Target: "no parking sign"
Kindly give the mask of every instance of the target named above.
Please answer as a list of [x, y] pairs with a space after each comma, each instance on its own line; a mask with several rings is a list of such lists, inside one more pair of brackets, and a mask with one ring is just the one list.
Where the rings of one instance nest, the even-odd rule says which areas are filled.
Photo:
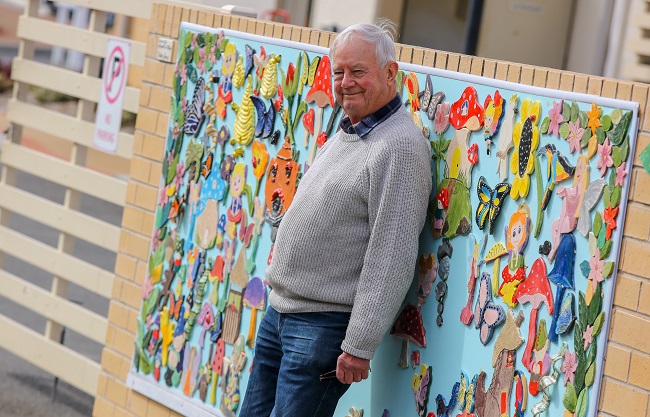
[[108, 41], [106, 57], [104, 61], [102, 87], [97, 109], [93, 142], [94, 147], [106, 152], [115, 153], [117, 148], [117, 142], [121, 124], [124, 94], [128, 72], [128, 59], [130, 51], [130, 43], [124, 40], [112, 39]]

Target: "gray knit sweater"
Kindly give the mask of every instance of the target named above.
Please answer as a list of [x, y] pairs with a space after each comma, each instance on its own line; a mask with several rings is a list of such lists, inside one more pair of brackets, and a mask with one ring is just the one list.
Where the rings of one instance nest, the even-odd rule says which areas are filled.
[[424, 224], [432, 182], [430, 145], [416, 126], [407, 111], [402, 107], [363, 138], [340, 130], [323, 146], [312, 166], [302, 179], [293, 201], [279, 226], [272, 261], [266, 272], [266, 278], [272, 288], [269, 300], [272, 307], [282, 313], [338, 311], [352, 313], [342, 350], [357, 357], [371, 359], [381, 340], [393, 321], [413, 280], [418, 248], [418, 238]]

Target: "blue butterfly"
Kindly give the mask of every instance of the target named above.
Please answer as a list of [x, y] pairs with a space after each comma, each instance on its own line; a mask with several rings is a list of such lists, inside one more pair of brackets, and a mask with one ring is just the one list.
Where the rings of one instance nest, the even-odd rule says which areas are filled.
[[203, 110], [205, 98], [205, 82], [203, 78], [199, 78], [196, 84], [192, 101], [187, 110], [184, 125], [184, 133], [191, 135], [196, 136], [198, 133], [205, 117]]
[[511, 185], [507, 183], [500, 183], [493, 189], [487, 184], [485, 178], [481, 175], [477, 187], [477, 191], [479, 199], [479, 202], [476, 213], [476, 222], [479, 228], [483, 230], [487, 221], [489, 233], [492, 235], [496, 221], [499, 214], [505, 198], [510, 191]]
[[276, 112], [272, 102], [267, 110], [264, 103], [261, 98], [254, 96], [250, 96], [256, 109], [257, 115], [257, 120], [255, 132], [255, 137], [261, 137], [266, 138], [270, 136], [272, 132], [275, 121]]
[[246, 76], [252, 72], [254, 65], [254, 60], [253, 55], [254, 57], [255, 50], [252, 48], [247, 44], [245, 45], [246, 61], [245, 73], [244, 75]]

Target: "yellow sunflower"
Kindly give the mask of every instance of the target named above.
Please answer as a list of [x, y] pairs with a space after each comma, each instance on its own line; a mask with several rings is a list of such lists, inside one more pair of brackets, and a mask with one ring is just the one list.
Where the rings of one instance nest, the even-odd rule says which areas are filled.
[[541, 105], [540, 101], [532, 102], [529, 98], [523, 101], [520, 111], [520, 119], [515, 125], [513, 131], [513, 141], [515, 150], [512, 155], [510, 163], [511, 172], [515, 175], [510, 192], [511, 198], [515, 200], [521, 197], [525, 198], [528, 194], [530, 186], [530, 175], [534, 169], [534, 155], [539, 144], [539, 130], [538, 126], [541, 112]]

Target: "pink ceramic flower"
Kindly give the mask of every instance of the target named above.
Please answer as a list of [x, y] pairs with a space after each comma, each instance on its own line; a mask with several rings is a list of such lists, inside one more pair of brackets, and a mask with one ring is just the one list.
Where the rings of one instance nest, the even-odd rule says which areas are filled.
[[565, 374], [564, 379], [564, 383], [565, 387], [568, 382], [574, 383], [574, 378], [575, 372], [577, 369], [577, 360], [575, 352], [571, 352], [567, 349], [564, 354], [564, 358], [563, 362], [561, 366], [561, 371]]
[[584, 351], [586, 351], [590, 344], [592, 343], [593, 339], [593, 326], [587, 325], [585, 332], [583, 334], [584, 347]]
[[161, 207], [162, 206], [166, 205], [169, 199], [168, 192], [168, 190], [169, 186], [165, 186], [160, 189], [158, 199], [158, 203]]
[[585, 129], [581, 128], [578, 120], [577, 119], [575, 123], [568, 121], [569, 129], [569, 134], [567, 140], [570, 146], [570, 153], [574, 153], [576, 151], [580, 152], [581, 148], [581, 141], [583, 134], [584, 136]]
[[600, 169], [601, 177], [605, 177], [604, 176], [606, 172], [609, 167], [613, 166], [613, 160], [611, 156], [612, 148], [610, 143], [609, 138], [606, 138], [603, 144], [598, 146], [599, 160], [596, 167]]
[[627, 175], [626, 166], [625, 162], [623, 162], [620, 166], [616, 168], [616, 176], [615, 185], [618, 185], [623, 186], [624, 184], [624, 180]]
[[558, 102], [554, 102], [552, 107], [548, 113], [550, 120], [549, 128], [547, 133], [550, 135], [554, 135], [559, 138], [559, 126], [564, 120], [562, 115], [562, 111], [563, 101]]
[[594, 289], [598, 283], [603, 281], [604, 279], [602, 274], [604, 269], [605, 261], [600, 259], [600, 249], [596, 248], [596, 252], [589, 261], [590, 273], [589, 271], [588, 279], [592, 281]]

